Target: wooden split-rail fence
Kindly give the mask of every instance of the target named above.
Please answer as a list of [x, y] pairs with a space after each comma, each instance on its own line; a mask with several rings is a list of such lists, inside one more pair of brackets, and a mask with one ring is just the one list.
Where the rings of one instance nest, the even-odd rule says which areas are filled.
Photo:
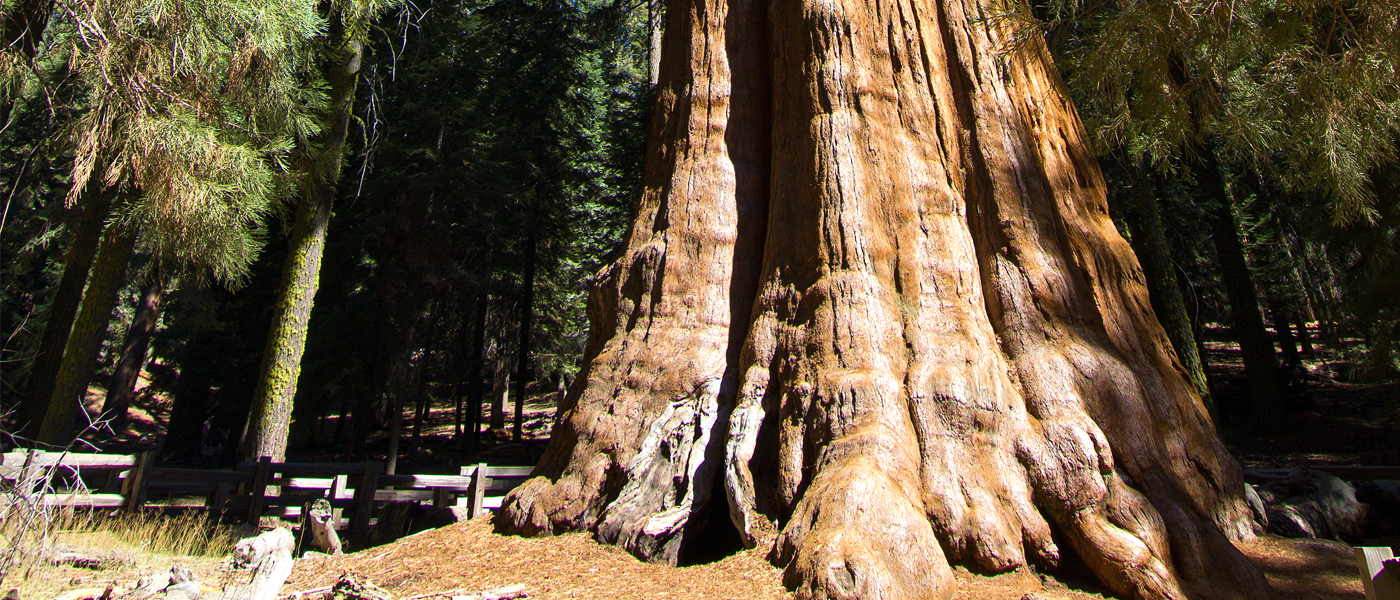
[[[351, 539], [363, 539], [374, 520], [376, 505], [398, 501], [430, 502], [436, 508], [460, 508], [472, 519], [488, 509], [497, 508], [504, 494], [524, 481], [532, 467], [479, 465], [461, 467], [458, 475], [404, 475], [383, 473], [383, 464], [375, 460], [361, 463], [275, 463], [268, 457], [246, 462], [231, 470], [173, 468], [156, 466], [153, 451], [130, 455], [58, 452], [19, 449], [0, 455], [0, 477], [11, 491], [28, 493], [44, 505], [133, 510], [145, 509], [202, 508], [221, 518], [228, 515], [255, 522], [262, 517], [298, 518], [304, 504], [320, 499], [329, 501], [341, 526], [347, 518]], [[20, 490], [23, 485], [34, 485], [34, 489]], [[50, 490], [43, 495], [34, 495], [40, 489]]]

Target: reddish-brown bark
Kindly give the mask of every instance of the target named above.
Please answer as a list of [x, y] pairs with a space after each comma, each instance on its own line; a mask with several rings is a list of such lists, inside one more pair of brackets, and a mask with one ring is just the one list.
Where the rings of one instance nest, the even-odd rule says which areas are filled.
[[724, 501], [741, 538], [752, 545], [759, 521], [774, 521], [781, 531], [770, 555], [799, 596], [818, 598], [947, 598], [954, 586], [950, 563], [990, 572], [1056, 565], [1068, 552], [1076, 553], [1112, 590], [1136, 598], [1263, 598], [1266, 582], [1229, 542], [1253, 535], [1239, 467], [1216, 437], [1208, 415], [1150, 308], [1140, 268], [1107, 215], [1103, 179], [1044, 48], [1033, 42], [1008, 54], [1007, 35], [978, 0], [680, 0], [670, 6], [644, 196], [623, 258], [602, 273], [589, 304], [592, 327], [585, 368], [571, 390], [537, 475], [507, 498], [500, 528], [527, 535], [587, 529], [646, 558], [674, 562], [715, 533], [709, 506]]

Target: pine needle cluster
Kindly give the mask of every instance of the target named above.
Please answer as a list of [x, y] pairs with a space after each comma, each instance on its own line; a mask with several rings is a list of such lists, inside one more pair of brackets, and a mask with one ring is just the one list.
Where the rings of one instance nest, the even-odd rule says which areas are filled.
[[1100, 150], [1147, 156], [1160, 167], [1191, 159], [1199, 148], [1219, 145], [1227, 161], [1249, 167], [1296, 191], [1323, 191], [1332, 201], [1333, 216], [1338, 222], [1373, 221], [1375, 196], [1369, 173], [1395, 159], [1400, 124], [1400, 5], [1390, 0], [1052, 0], [1031, 2], [1014, 0], [1004, 3], [1003, 15], [1021, 24], [1020, 37], [1045, 34]]
[[252, 0], [99, 0], [79, 5], [72, 66], [90, 91], [86, 111], [73, 125], [75, 158], [67, 204], [76, 203], [92, 182], [122, 191], [124, 199], [113, 225], [140, 229], [139, 248], [160, 260], [166, 269], [180, 269], [229, 284], [238, 282], [261, 248], [263, 223], [276, 206], [296, 191], [288, 158], [297, 145], [314, 136], [320, 127], [315, 111], [325, 103], [323, 86], [315, 78], [308, 41], [322, 34], [326, 26], [313, 1], [270, 3]]

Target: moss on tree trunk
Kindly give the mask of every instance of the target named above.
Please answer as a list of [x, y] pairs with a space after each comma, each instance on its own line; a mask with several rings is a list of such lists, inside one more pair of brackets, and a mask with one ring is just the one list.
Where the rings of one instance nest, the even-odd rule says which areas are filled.
[[94, 194], [94, 200], [84, 205], [79, 213], [75, 233], [65, 254], [63, 274], [50, 306], [37, 354], [29, 375], [26, 398], [16, 422], [16, 431], [35, 434], [45, 415], [54, 387], [55, 379], [62, 365], [64, 349], [67, 345], [75, 319], [80, 308], [92, 263], [97, 254], [112, 201], [108, 194]]
[[341, 156], [348, 130], [364, 45], [359, 40], [345, 40], [344, 25], [336, 22], [330, 44], [341, 49], [326, 70], [331, 100], [327, 128], [313, 146], [323, 155], [324, 172], [317, 171], [316, 159], [308, 159], [313, 176], [297, 207], [288, 241], [289, 248], [274, 308], [274, 315], [263, 357], [258, 383], [240, 451], [244, 457], [269, 456], [276, 462], [284, 459], [288, 440], [292, 409], [314, 300], [318, 287], [322, 257], [340, 170]]

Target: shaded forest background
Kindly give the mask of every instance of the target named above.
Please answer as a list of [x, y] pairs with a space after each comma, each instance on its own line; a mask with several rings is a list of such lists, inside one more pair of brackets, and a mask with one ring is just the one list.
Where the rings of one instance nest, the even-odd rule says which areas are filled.
[[[328, 228], [294, 382], [288, 450], [291, 455], [408, 461], [414, 467], [473, 462], [501, 448], [514, 448], [505, 462], [531, 463], [541, 448], [500, 443], [547, 435], [547, 425], [530, 431], [525, 405], [554, 404], [574, 378], [587, 334], [586, 300], [591, 276], [612, 260], [632, 220], [650, 125], [659, 4], [626, 0], [514, 0], [304, 3], [273, 19], [251, 2], [98, 2], [87, 5], [33, 0], [6, 4], [0, 175], [3, 186], [0, 383], [9, 445], [43, 437], [52, 423], [60, 445], [75, 435], [105, 447], [158, 447], [167, 461], [225, 465], [239, 460], [254, 406], [269, 406], [269, 330], [276, 341], [279, 299], [306, 293], [288, 282], [289, 247], [299, 249], [298, 208], [328, 189]], [[1160, 2], [1161, 12], [1131, 3], [1050, 2], [1007, 12], [1047, 38], [1101, 154], [1114, 218], [1137, 252], [1157, 311], [1182, 362], [1212, 404], [1225, 437], [1276, 435], [1299, 426], [1296, 416], [1317, 409], [1318, 391], [1365, 383], [1364, 418], [1384, 432], [1400, 427], [1400, 172], [1393, 148], [1400, 123], [1393, 13], [1363, 2], [1288, 12], [1257, 1], [1164, 34], [1160, 23], [1210, 3]], [[159, 406], [160, 437], [127, 432], [127, 406]], [[91, 394], [93, 417], [65, 417], [50, 405]], [[451, 439], [399, 446], [446, 422]], [[1263, 31], [1255, 40], [1220, 32]]]

